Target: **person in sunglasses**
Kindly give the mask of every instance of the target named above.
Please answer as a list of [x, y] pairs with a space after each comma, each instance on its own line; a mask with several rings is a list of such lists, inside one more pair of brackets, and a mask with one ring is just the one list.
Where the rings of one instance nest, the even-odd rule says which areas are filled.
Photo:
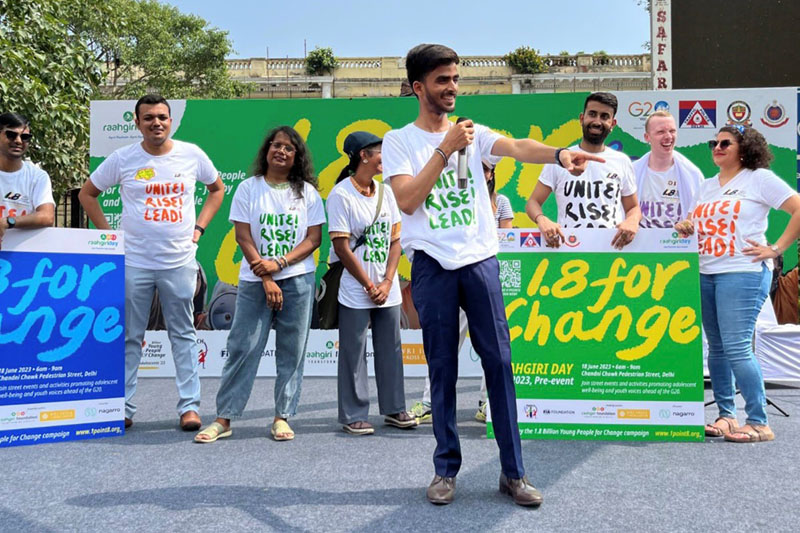
[[357, 131], [348, 135], [344, 142], [344, 150], [351, 160], [342, 170], [327, 200], [329, 232], [335, 254], [344, 267], [338, 294], [339, 309], [338, 408], [338, 418], [344, 431], [353, 435], [368, 435], [375, 432], [368, 420], [369, 406], [369, 392], [367, 381], [366, 339], [371, 325], [379, 408], [386, 424], [403, 429], [416, 427], [418, 421], [405, 410], [404, 377], [400, 325], [402, 299], [397, 269], [401, 253], [400, 240], [401, 216], [390, 188], [374, 179], [382, 170], [381, 138], [366, 131]]
[[6, 230], [14, 228], [37, 228], [53, 226], [55, 205], [49, 174], [23, 158], [29, 147], [32, 136], [27, 118], [20, 114], [7, 112], [0, 115], [0, 249]]
[[[675, 225], [675, 229], [685, 237], [695, 232], [698, 236], [702, 316], [709, 347], [708, 364], [714, 398], [719, 409], [719, 417], [705, 428], [706, 435], [734, 442], [754, 442], [774, 440], [774, 434], [767, 422], [765, 389], [760, 367], [752, 349], [755, 322], [769, 291], [773, 259], [787, 249], [800, 235], [800, 195], [768, 168], [773, 158], [764, 136], [753, 128], [735, 125], [722, 127], [714, 140], [709, 141], [714, 163], [719, 167], [719, 173], [703, 182], [699, 191], [698, 202], [688, 219]], [[791, 215], [790, 222], [774, 245], [767, 242], [765, 235], [770, 209], [781, 209]], [[734, 397], [738, 387], [745, 401], [746, 426], [738, 427]]]
[[269, 431], [275, 441], [293, 441], [295, 434], [287, 420], [295, 415], [301, 392], [306, 348], [310, 327], [315, 285], [315, 265], [313, 253], [320, 246], [325, 214], [308, 148], [299, 133], [289, 126], [280, 126], [270, 131], [263, 142], [254, 162], [254, 175], [237, 186], [231, 205], [229, 219], [235, 225], [235, 237], [242, 254], [235, 313], [227, 343], [228, 357], [225, 362], [216, 399], [217, 419], [194, 437], [195, 442], [208, 443], [231, 436], [231, 419], [241, 418], [249, 398], [271, 328], [275, 330], [275, 353], [274, 418]]

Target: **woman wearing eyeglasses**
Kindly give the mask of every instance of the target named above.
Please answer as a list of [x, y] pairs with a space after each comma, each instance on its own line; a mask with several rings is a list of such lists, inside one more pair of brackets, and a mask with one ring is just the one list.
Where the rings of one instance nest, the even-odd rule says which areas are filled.
[[195, 442], [208, 443], [231, 435], [230, 420], [241, 416], [249, 398], [271, 327], [275, 329], [276, 339], [275, 362], [277, 375], [274, 388], [275, 415], [270, 431], [273, 438], [279, 441], [292, 440], [295, 434], [286, 420], [295, 415], [301, 391], [305, 354], [311, 319], [315, 266], [312, 254], [321, 244], [321, 225], [325, 222], [323, 203], [317, 190], [309, 153], [304, 141], [292, 127], [282, 126], [271, 131], [266, 138], [254, 163], [255, 175], [241, 183], [234, 194], [229, 219], [234, 223], [236, 240], [242, 252], [236, 308], [227, 344], [228, 357], [225, 363], [216, 400], [218, 419], [195, 436]]
[[416, 427], [417, 421], [405, 411], [404, 376], [400, 334], [401, 296], [397, 268], [400, 257], [400, 213], [390, 188], [376, 181], [374, 177], [382, 172], [381, 159], [381, 138], [367, 132], [357, 130], [346, 137], [343, 148], [351, 161], [342, 171], [327, 200], [329, 231], [335, 254], [344, 267], [338, 295], [339, 309], [338, 418], [345, 432], [355, 435], [368, 435], [374, 433], [374, 427], [368, 422], [369, 404], [366, 352], [367, 331], [371, 325], [379, 409], [386, 424], [404, 429]]
[[0, 117], [0, 178], [0, 250], [5, 232], [12, 228], [35, 228], [52, 226], [54, 219], [54, 203], [51, 184], [48, 174], [31, 163], [23, 159], [32, 138], [27, 119], [23, 116], [15, 113], [2, 113]]
[[[754, 129], [741, 126], [724, 126], [709, 144], [714, 162], [719, 168], [719, 173], [702, 184], [691, 219], [676, 224], [675, 229], [685, 236], [697, 230], [700, 258], [702, 318], [709, 345], [708, 363], [714, 397], [719, 409], [719, 417], [705, 428], [706, 435], [734, 442], [754, 442], [774, 440], [774, 434], [767, 424], [765, 389], [760, 367], [752, 349], [752, 340], [756, 319], [767, 296], [771, 277], [771, 261], [790, 246], [800, 235], [800, 196], [768, 168], [773, 157], [763, 135]], [[769, 245], [766, 240], [767, 219], [770, 209], [780, 209], [790, 214], [792, 218], [776, 243]], [[746, 425], [738, 427], [734, 397], [738, 386], [745, 401]]]

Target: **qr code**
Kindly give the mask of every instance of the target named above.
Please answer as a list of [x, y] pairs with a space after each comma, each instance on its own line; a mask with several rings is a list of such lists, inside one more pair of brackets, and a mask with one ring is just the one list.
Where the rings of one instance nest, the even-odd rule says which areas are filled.
[[515, 293], [521, 289], [521, 260], [502, 260], [498, 262], [500, 268], [499, 273], [501, 284], [504, 294]]
[[109, 213], [104, 215], [111, 229], [115, 230], [119, 229], [121, 221], [121, 213]]

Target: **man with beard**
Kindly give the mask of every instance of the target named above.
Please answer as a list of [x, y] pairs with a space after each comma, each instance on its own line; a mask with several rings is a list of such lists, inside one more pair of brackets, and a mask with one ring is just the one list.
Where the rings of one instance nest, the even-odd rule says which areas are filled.
[[[461, 465], [461, 453], [456, 424], [456, 384], [458, 369], [459, 307], [465, 311], [473, 344], [481, 359], [486, 378], [492, 417], [501, 462], [500, 491], [511, 495], [515, 503], [528, 506], [540, 505], [543, 496], [525, 477], [517, 419], [516, 399], [511, 364], [510, 341], [499, 277], [498, 246], [494, 216], [482, 169], [482, 158], [494, 163], [505, 155], [527, 163], [555, 163], [574, 173], [582, 172], [588, 161], [604, 161], [593, 154], [552, 148], [530, 139], [517, 140], [504, 137], [467, 119], [455, 125], [446, 116], [454, 110], [459, 81], [457, 52], [442, 45], [422, 44], [409, 51], [406, 60], [408, 79], [419, 104], [419, 115], [413, 123], [385, 135], [383, 143], [383, 175], [390, 183], [402, 215], [401, 245], [412, 262], [412, 297], [420, 319], [430, 379], [434, 435], [437, 443], [434, 455], [435, 476], [427, 491], [427, 499], [433, 504], [447, 504], [453, 501], [456, 475]], [[457, 151], [466, 150], [468, 170], [466, 187], [459, 187], [457, 178]]]
[[[571, 149], [599, 155], [606, 160], [602, 163], [594, 162], [589, 163], [583, 176], [575, 176], [554, 164], [545, 165], [526, 207], [527, 214], [538, 226], [548, 246], [557, 247], [565, 240], [561, 228], [618, 228], [611, 244], [619, 250], [632, 241], [636, 234], [641, 216], [641, 212], [637, 201], [635, 177], [631, 161], [625, 154], [606, 147], [605, 140], [616, 124], [617, 99], [612, 93], [596, 92], [586, 98], [583, 112], [579, 117], [584, 137], [579, 144]], [[559, 213], [556, 224], [543, 214], [541, 207], [554, 190]]]
[[644, 228], [671, 228], [677, 223], [687, 218], [694, 206], [696, 195], [704, 179], [701, 171], [687, 158], [674, 150], [677, 139], [677, 130], [675, 121], [671, 114], [665, 111], [656, 111], [648, 117], [645, 123], [645, 141], [650, 144], [651, 150], [633, 164], [636, 177], [637, 189], [642, 217], [639, 225]]
[[24, 116], [16, 113], [2, 113], [0, 117], [0, 249], [6, 230], [13, 228], [37, 228], [53, 226], [54, 220], [54, 211], [55, 207], [50, 179], [47, 173], [23, 158], [30, 144], [32, 136], [28, 121]]

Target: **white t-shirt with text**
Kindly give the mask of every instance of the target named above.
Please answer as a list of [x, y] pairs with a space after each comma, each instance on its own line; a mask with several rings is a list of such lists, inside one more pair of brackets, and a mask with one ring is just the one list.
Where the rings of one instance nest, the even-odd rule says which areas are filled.
[[704, 181], [698, 195], [698, 202], [692, 214], [698, 238], [700, 272], [704, 274], [714, 274], [732, 272], [758, 272], [762, 270], [762, 262], [753, 262], [752, 257], [743, 254], [741, 249], [752, 246], [745, 239], [767, 244], [765, 234], [768, 223], [768, 215], [771, 208], [777, 209], [796, 192], [769, 169], [743, 170], [724, 185], [720, 186], [718, 175]]
[[[309, 183], [304, 183], [303, 193], [301, 198], [289, 187], [282, 188], [269, 185], [262, 176], [253, 176], [240, 183], [235, 192], [231, 205], [229, 219], [232, 223], [239, 222], [250, 224], [250, 233], [257, 251], [264, 258], [277, 258], [287, 254], [306, 238], [308, 227], [324, 224], [325, 215], [321, 197], [315, 188]], [[280, 280], [315, 271], [314, 257], [311, 253], [305, 259], [271, 275], [274, 280]], [[243, 259], [240, 268], [239, 281], [260, 282], [261, 278], [253, 274], [247, 261]]]
[[[558, 208], [558, 224], [565, 228], [614, 228], [625, 219], [625, 211], [622, 204], [622, 197], [636, 194], [636, 178], [630, 158], [626, 155], [607, 146], [602, 152], [595, 154], [604, 159], [606, 163], [588, 162], [586, 169], [580, 176], [574, 176], [563, 168], [555, 164], [545, 164], [538, 181], [551, 188], [555, 194]], [[570, 151], [584, 151], [578, 146], [570, 147]]]
[[[427, 198], [412, 215], [402, 214], [403, 229], [401, 236], [401, 244], [406, 254], [413, 260], [414, 250], [421, 250], [433, 258], [445, 269], [454, 270], [495, 256], [498, 250], [495, 220], [482, 169], [482, 158], [494, 163], [501, 158], [491, 155], [492, 146], [502, 136], [484, 126], [476, 124], [474, 142], [467, 149], [469, 171], [467, 188], [459, 189], [457, 183], [457, 154], [453, 153]], [[412, 123], [400, 129], [388, 132], [384, 138], [382, 148], [383, 176], [388, 179], [400, 175], [409, 175], [414, 180], [433, 156], [439, 157], [434, 151], [444, 139], [446, 132], [433, 133], [422, 130]]]
[[[368, 198], [356, 190], [350, 179], [346, 179], [335, 186], [327, 198], [328, 226], [329, 232], [350, 233], [349, 244], [351, 250], [360, 235], [365, 234], [367, 238], [364, 243], [353, 251], [359, 264], [374, 284], [379, 284], [385, 277], [393, 226], [401, 221], [401, 216], [390, 187], [384, 185], [382, 206], [378, 218], [372, 223], [377, 208], [379, 183], [375, 182], [375, 194]], [[368, 296], [361, 285], [345, 268], [341, 278], [338, 302], [350, 308], [364, 309], [377, 307]], [[399, 306], [402, 302], [398, 276], [395, 272], [387, 301], [381, 307]]]
[[680, 200], [680, 194], [677, 181], [677, 169], [674, 164], [665, 171], [656, 171], [649, 168], [645, 170], [645, 174], [638, 191], [638, 198], [642, 216], [639, 227], [648, 228], [671, 228], [677, 223], [687, 218], [687, 214], [683, 212]]
[[90, 176], [91, 181], [101, 192], [119, 184], [123, 208], [120, 229], [125, 231], [125, 265], [154, 270], [170, 269], [184, 266], [194, 261], [197, 245], [192, 242], [196, 218], [195, 203], [196, 181], [209, 185], [216, 181], [218, 173], [208, 156], [194, 144], [173, 140], [173, 146], [169, 153], [157, 156], [147, 153], [139, 143], [132, 144], [114, 151]]
[[55, 204], [52, 192], [52, 186], [48, 173], [28, 161], [23, 161], [22, 168], [14, 172], [0, 171], [0, 218], [23, 216], [34, 212], [39, 207], [46, 204]]

